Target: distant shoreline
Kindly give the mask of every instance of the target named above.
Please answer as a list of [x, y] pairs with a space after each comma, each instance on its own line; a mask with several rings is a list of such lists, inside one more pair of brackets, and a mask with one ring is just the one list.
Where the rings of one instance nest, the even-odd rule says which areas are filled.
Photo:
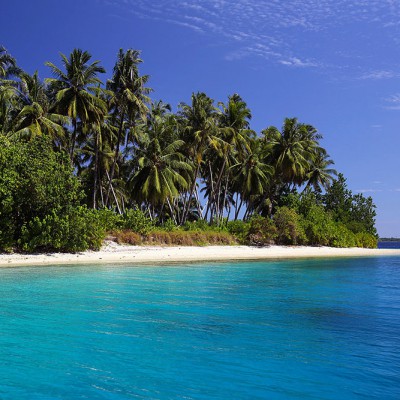
[[175, 247], [162, 247], [121, 245], [108, 241], [99, 252], [89, 251], [78, 253], [20, 254], [0, 254], [0, 267], [23, 266], [41, 266], [79, 264], [155, 264], [197, 262], [256, 260], [315, 258], [350, 257], [395, 256], [400, 256], [400, 249], [374, 249], [352, 248], [311, 247], [301, 246], [280, 246], [260, 247], [238, 246]]

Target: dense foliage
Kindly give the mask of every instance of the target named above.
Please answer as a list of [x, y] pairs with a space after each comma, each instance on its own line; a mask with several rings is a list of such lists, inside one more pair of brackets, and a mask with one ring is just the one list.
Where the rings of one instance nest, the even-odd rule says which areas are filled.
[[[61, 54], [61, 62], [46, 62], [52, 76], [41, 81], [37, 73], [30, 75], [17, 66], [16, 61], [4, 48], [0, 48], [0, 249], [79, 251], [88, 248], [98, 248], [106, 233], [112, 231], [120, 238], [124, 236], [127, 241], [146, 242], [158, 237], [160, 242], [230, 243], [233, 237], [241, 243], [262, 244], [272, 243], [347, 246], [374, 246], [376, 233], [374, 225], [375, 207], [370, 197], [351, 193], [342, 174], [335, 179], [336, 172], [331, 167], [333, 162], [321, 144], [322, 136], [312, 125], [301, 123], [295, 118], [284, 119], [282, 130], [268, 126], [259, 135], [250, 128], [251, 112], [239, 94], [230, 95], [225, 102], [216, 103], [204, 93], [193, 93], [189, 103], [180, 103], [175, 114], [167, 103], [150, 99], [149, 76], [140, 74], [140, 53], [135, 50], [120, 50], [110, 79], [103, 85], [100, 77], [105, 71], [99, 61], [93, 61], [87, 51], [76, 49], [68, 56]], [[194, 238], [200, 231], [205, 237], [188, 240], [189, 231]]]

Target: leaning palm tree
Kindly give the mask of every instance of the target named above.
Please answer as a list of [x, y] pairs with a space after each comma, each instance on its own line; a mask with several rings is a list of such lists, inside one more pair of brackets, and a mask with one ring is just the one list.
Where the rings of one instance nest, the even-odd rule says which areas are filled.
[[87, 123], [100, 123], [107, 110], [106, 104], [101, 97], [95, 95], [101, 82], [97, 74], [105, 72], [104, 68], [99, 65], [99, 61], [95, 61], [89, 64], [91, 57], [90, 53], [78, 49], [74, 49], [68, 58], [61, 53], [62, 62], [65, 72], [49, 61], [45, 64], [50, 67], [55, 78], [48, 78], [46, 81], [52, 94], [54, 102], [54, 108], [57, 113], [68, 117], [71, 119], [73, 130], [70, 138], [69, 151], [71, 162], [74, 160], [76, 141], [79, 121], [83, 125]]

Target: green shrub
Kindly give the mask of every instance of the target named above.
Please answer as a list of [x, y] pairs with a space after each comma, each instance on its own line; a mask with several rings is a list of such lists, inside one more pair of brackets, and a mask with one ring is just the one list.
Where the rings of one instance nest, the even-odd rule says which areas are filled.
[[36, 137], [28, 142], [9, 142], [4, 137], [0, 137], [0, 251], [17, 245], [22, 233], [22, 228], [27, 229], [28, 224], [34, 221], [42, 221], [50, 214], [64, 215], [69, 208], [78, 206], [83, 195], [79, 181], [73, 174], [69, 159], [67, 155], [53, 150], [52, 142], [45, 137]]
[[170, 232], [179, 229], [179, 228], [174, 221], [175, 220], [169, 219], [167, 219], [162, 226], [162, 230], [163, 229], [168, 232]]
[[300, 216], [296, 212], [296, 211], [285, 206], [279, 208], [275, 214], [273, 219], [277, 230], [277, 237], [278, 243], [283, 244], [305, 244], [307, 240], [305, 233], [300, 221]]
[[228, 221], [227, 224], [227, 228], [228, 232], [234, 236], [239, 242], [243, 244], [247, 243], [250, 228], [250, 224], [249, 222], [245, 222], [241, 220], [238, 220], [234, 221]]
[[47, 251], [51, 250], [71, 252], [83, 251], [88, 249], [97, 250], [101, 247], [102, 242], [105, 236], [105, 230], [102, 228], [97, 211], [88, 209], [83, 206], [70, 209], [66, 214], [60, 215], [54, 211], [43, 218], [35, 217], [29, 222], [22, 227], [21, 236], [18, 242], [23, 251]]
[[355, 234], [348, 229], [344, 224], [340, 223], [335, 223], [334, 225], [332, 238], [330, 244], [330, 246], [337, 247], [357, 247], [357, 243]]
[[251, 218], [249, 227], [247, 240], [248, 244], [253, 245], [262, 246], [266, 245], [273, 244], [277, 236], [277, 231], [276, 227], [271, 219], [263, 217], [259, 215], [256, 215]]
[[332, 240], [334, 236], [334, 222], [332, 219], [330, 214], [324, 210], [322, 206], [315, 205], [311, 205], [302, 220], [302, 224], [309, 244], [314, 245], [328, 246]]
[[203, 219], [200, 219], [196, 221], [188, 221], [182, 226], [183, 230], [188, 231], [193, 231], [202, 232], [213, 229], [214, 227], [209, 225], [207, 221]]
[[360, 233], [355, 234], [356, 238], [357, 247], [368, 248], [377, 248], [378, 242], [377, 238], [373, 235], [369, 233], [365, 232], [360, 232]]
[[112, 210], [105, 208], [104, 208], [97, 211], [98, 218], [100, 226], [107, 232], [117, 230], [123, 227], [124, 225], [124, 220], [123, 216], [119, 214]]
[[294, 210], [299, 213], [299, 209], [301, 205], [301, 196], [300, 194], [296, 192], [297, 193], [290, 193], [280, 198], [278, 206], [283, 207], [281, 206], [286, 206], [286, 207]]
[[144, 212], [139, 209], [129, 209], [123, 216], [123, 228], [126, 229], [131, 230], [141, 235], [145, 235], [149, 233], [155, 226], [154, 222], [150, 218], [146, 216]]

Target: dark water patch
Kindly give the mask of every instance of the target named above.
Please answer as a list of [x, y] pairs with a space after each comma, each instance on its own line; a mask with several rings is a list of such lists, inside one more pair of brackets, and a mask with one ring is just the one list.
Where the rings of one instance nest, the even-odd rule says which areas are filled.
[[400, 241], [379, 241], [378, 244], [378, 248], [383, 249], [400, 249]]

